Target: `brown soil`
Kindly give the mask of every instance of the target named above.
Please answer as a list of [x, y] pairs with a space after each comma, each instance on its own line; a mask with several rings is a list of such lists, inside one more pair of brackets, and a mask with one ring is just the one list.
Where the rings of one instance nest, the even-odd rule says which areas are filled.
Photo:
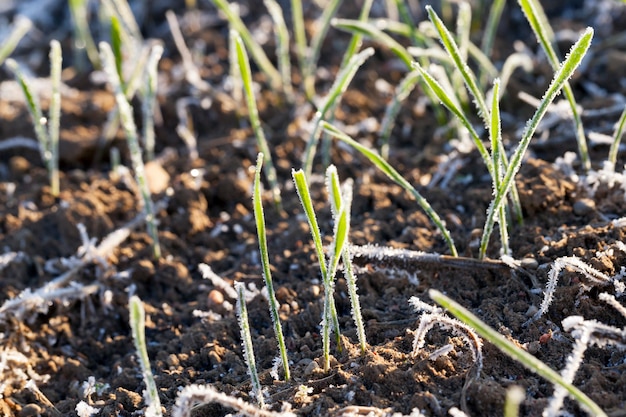
[[[560, 327], [562, 319], [575, 314], [624, 329], [626, 320], [598, 298], [599, 289], [581, 293], [584, 278], [571, 271], [563, 272], [548, 314], [527, 326], [523, 325], [539, 305], [548, 270], [556, 258], [574, 255], [608, 275], [618, 274], [626, 258], [619, 243], [624, 241], [626, 228], [611, 221], [626, 215], [623, 189], [603, 186], [590, 199], [582, 183], [553, 165], [555, 158], [576, 149], [571, 122], [562, 122], [549, 132], [550, 139], [536, 142], [516, 180], [524, 212], [524, 224], [512, 230], [512, 257], [525, 262], [519, 271], [474, 261], [460, 268], [454, 262], [414, 266], [414, 277], [373, 262], [362, 262], [357, 280], [369, 346], [365, 355], [359, 352], [344, 278], [339, 274], [335, 295], [342, 334], [342, 351], [333, 345], [332, 369], [326, 374], [319, 367], [322, 346], [319, 332], [323, 295], [315, 253], [290, 176], [290, 169], [299, 167], [304, 145], [289, 105], [265, 88], [259, 103], [283, 189], [284, 214], [276, 213], [267, 197], [265, 205], [272, 272], [293, 375], [291, 382], [275, 381], [269, 372], [278, 353], [265, 298], [259, 295], [247, 305], [258, 367], [272, 410], [288, 401], [298, 415], [340, 415], [348, 406], [359, 412], [409, 412], [416, 407], [429, 416], [446, 416], [450, 407], [461, 407], [461, 392], [472, 367], [470, 353], [460, 337], [437, 328], [430, 332], [424, 350], [412, 358], [412, 333], [420, 319], [407, 302], [414, 295], [428, 302], [427, 289], [439, 289], [556, 370], [563, 369], [574, 339]], [[250, 381], [243, 358], [237, 318], [227, 303], [236, 303], [200, 275], [199, 264], [204, 263], [225, 280], [263, 286], [251, 200], [252, 167], [257, 151], [253, 134], [226, 103], [217, 100], [207, 109], [191, 106], [199, 143], [199, 158], [192, 161], [176, 133], [176, 99], [199, 94], [173, 70], [181, 60], [158, 14], [147, 20], [146, 33], [163, 37], [167, 51], [161, 65], [165, 94], [159, 97], [163, 121], [156, 131], [164, 172], [156, 172], [166, 183], [153, 198], [164, 203], [157, 213], [163, 258], [153, 261], [146, 229], [142, 224], [108, 257], [89, 262], [71, 278], [84, 285], [97, 284], [97, 289], [81, 299], [40, 305], [37, 311], [3, 315], [0, 330], [1, 350], [22, 353], [24, 360], [10, 359], [0, 372], [5, 382], [0, 393], [0, 416], [76, 416], [75, 405], [83, 399], [101, 409], [99, 416], [140, 416], [144, 383], [128, 325], [128, 293], [139, 295], [146, 309], [148, 350], [165, 414], [169, 415], [181, 386], [209, 383], [222, 392], [249, 400]], [[61, 195], [51, 196], [46, 173], [36, 151], [6, 150], [0, 157], [0, 249], [21, 254], [0, 269], [0, 302], [13, 299], [28, 288], [36, 290], [68, 270], [67, 262], [82, 246], [78, 223], [98, 242], [139, 215], [139, 199], [132, 181], [113, 173], [97, 142], [114, 100], [105, 87], [74, 71], [68, 54], [65, 82], [75, 90], [63, 99]], [[421, 113], [408, 103], [400, 114], [391, 147], [391, 163], [422, 192], [448, 224], [462, 256], [474, 257], [491, 194], [490, 181], [477, 153], [471, 153], [446, 187], [425, 188], [449, 148], [434, 132], [437, 127], [430, 105]], [[373, 244], [445, 254], [448, 249], [429, 220], [410, 196], [354, 153], [333, 146], [332, 159], [342, 179], [355, 179], [350, 240], [355, 245]], [[519, 384], [526, 392], [520, 415], [540, 416], [554, 388], [485, 342], [483, 373], [467, 387], [465, 412], [474, 416], [501, 416], [507, 387]], [[609, 93], [626, 93], [623, 65], [626, 47], [609, 37], [626, 30], [626, 8], [614, 5], [610, 30], [598, 30], [592, 62], [572, 82], [582, 108], [603, 108], [613, 104], [608, 96], [602, 101], [585, 83], [592, 82]], [[626, 366], [623, 352], [610, 346], [589, 348], [574, 383], [612, 416], [623, 416], [626, 405]], [[381, 118], [389, 98], [373, 86], [380, 77], [395, 85], [402, 75], [389, 52], [374, 44], [378, 52], [357, 75], [336, 116], [349, 126], [369, 117]], [[217, 86], [228, 72], [224, 22], [215, 19], [203, 29], [183, 25], [188, 45], [204, 40], [201, 76]], [[4, 97], [0, 105], [0, 139], [34, 135], [23, 101]], [[504, 19], [518, 34], [501, 27], [495, 56], [509, 54], [513, 39], [521, 38], [533, 51], [537, 47], [518, 10], [506, 9]], [[585, 16], [580, 2], [563, 2], [549, 11], [556, 29], [581, 29], [598, 16]], [[539, 57], [533, 73], [515, 72], [511, 91], [524, 90], [538, 97], [551, 75]], [[509, 142], [533, 110], [510, 93], [503, 100]], [[321, 183], [311, 187], [323, 234], [332, 234], [330, 209]], [[335, 73], [345, 37], [334, 32], [321, 57], [325, 68]], [[618, 114], [585, 118], [586, 129], [610, 133]], [[221, 416], [232, 411], [215, 404], [196, 409], [193, 416]], [[591, 146], [594, 168], [599, 168], [609, 151], [606, 145]], [[255, 28], [266, 11], [252, 4], [246, 21]], [[104, 388], [85, 397], [84, 383], [91, 377]], [[448, 342], [454, 346], [449, 354], [429, 361], [430, 354]], [[21, 50], [21, 58], [47, 50], [42, 40], [33, 50]], [[576, 403], [566, 400], [566, 409], [574, 415], [584, 415]], [[494, 236], [488, 253], [498, 259], [500, 243]], [[113, 145], [126, 153], [121, 131]], [[318, 92], [328, 88], [332, 78], [318, 82]], [[173, 4], [180, 17], [185, 11], [180, 1]], [[366, 132], [358, 137], [375, 141], [375, 136]], [[341, 16], [357, 16], [347, 6]], [[215, 16], [213, 8], [205, 7], [204, 15]], [[24, 386], [31, 379], [40, 391]], [[324, 172], [318, 160], [314, 172]], [[301, 385], [312, 389], [303, 396]], [[416, 91], [409, 103], [423, 94]]]

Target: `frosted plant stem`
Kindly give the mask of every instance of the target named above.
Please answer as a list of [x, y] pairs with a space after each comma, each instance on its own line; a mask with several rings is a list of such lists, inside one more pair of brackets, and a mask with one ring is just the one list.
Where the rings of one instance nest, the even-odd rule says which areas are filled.
[[371, 161], [377, 167], [391, 179], [410, 193], [441, 233], [449, 248], [451, 256], [458, 256], [458, 252], [451, 236], [443, 221], [424, 197], [405, 179], [388, 163], [377, 153], [362, 145], [335, 127], [323, 121], [322, 128], [338, 139], [346, 143], [357, 150]]
[[145, 171], [141, 149], [139, 145], [137, 130], [133, 117], [133, 113], [132, 108], [125, 95], [115, 66], [115, 60], [110, 45], [104, 42], [100, 42], [101, 58], [106, 73], [113, 89], [120, 117], [121, 123], [125, 132], [137, 183], [143, 200], [143, 209], [146, 214], [146, 221], [149, 234], [152, 240], [152, 252], [154, 260], [161, 258], [161, 250], [156, 223], [154, 207], [152, 202], [151, 195], [145, 175]]
[[547, 111], [549, 106], [578, 66], [585, 55], [591, 43], [594, 33], [592, 28], [587, 28], [580, 38], [571, 49], [570, 52], [561, 66], [554, 76], [552, 81], [533, 116], [526, 126], [521, 140], [511, 158], [509, 164], [504, 173], [500, 188], [491, 203], [487, 213], [487, 219], [484, 226], [479, 251], [479, 258], [482, 259], [486, 256], [487, 247], [489, 239], [492, 233], [496, 215], [499, 213], [500, 207], [505, 202], [505, 198], [513, 185], [515, 176], [521, 166], [523, 158], [527, 149], [540, 121]]
[[59, 178], [59, 135], [61, 107], [61, 97], [60, 90], [61, 84], [62, 56], [61, 45], [57, 40], [53, 40], [50, 44], [51, 48], [49, 56], [51, 67], [51, 72], [50, 76], [52, 85], [52, 93], [49, 108], [48, 134], [49, 142], [49, 171], [51, 191], [53, 196], [58, 196], [60, 191]]
[[145, 399], [147, 407], [144, 414], [148, 417], [162, 417], [161, 405], [156, 384], [151, 370], [149, 357], [147, 351], [145, 333], [145, 312], [141, 300], [136, 296], [132, 296], [129, 300], [130, 323], [133, 339], [140, 363], [146, 388]]
[[615, 171], [617, 159], [617, 155], [626, 124], [626, 107], [625, 107], [617, 123], [613, 137], [613, 140], [609, 152], [608, 160], [611, 165], [613, 173]]
[[[347, 283], [348, 291], [351, 303], [352, 316], [356, 327], [361, 353], [366, 353], [367, 344], [362, 315], [357, 291], [356, 278], [352, 266], [349, 243], [346, 238], [346, 243], [342, 253], [342, 257], [344, 273]], [[352, 199], [352, 181], [347, 181], [342, 190], [340, 186], [337, 171], [335, 165], [330, 165], [326, 175], [327, 189], [330, 197], [333, 216], [335, 218], [340, 215], [342, 206], [346, 212], [348, 229], [350, 225], [350, 215]]]
[[151, 49], [146, 69], [145, 80], [143, 92], [143, 103], [142, 103], [144, 142], [146, 150], [146, 159], [150, 161], [154, 159], [155, 138], [154, 123], [154, 115], [156, 100], [156, 93], [158, 82], [158, 63], [163, 53], [163, 48], [161, 44], [156, 44]]
[[237, 293], [237, 303], [236, 308], [239, 321], [245, 362], [248, 368], [248, 373], [251, 379], [252, 390], [251, 395], [255, 397], [260, 408], [264, 408], [264, 402], [262, 389], [257, 370], [249, 323], [245, 297], [245, 287], [243, 283], [239, 282], [235, 282], [235, 289]]
[[14, 20], [12, 32], [8, 35], [8, 38], [4, 39], [0, 48], [0, 65], [4, 62], [7, 57], [10, 56], [17, 46], [22, 38], [28, 33], [32, 27], [32, 21], [29, 19], [18, 14]]
[[273, 164], [269, 146], [260, 120], [254, 92], [252, 76], [250, 65], [245, 47], [239, 33], [235, 31], [231, 31], [230, 36], [234, 38], [235, 45], [239, 70], [242, 80], [244, 93], [248, 109], [248, 114], [252, 128], [256, 138], [260, 154], [264, 155], [264, 162], [266, 166], [266, 176], [271, 188], [274, 203], [278, 211], [282, 211], [282, 205], [276, 170]]
[[[324, 254], [323, 246], [320, 229], [318, 225], [309, 190], [303, 170], [294, 171], [293, 170], [292, 174], [298, 195], [306, 215], [311, 232], [314, 245], [319, 262], [321, 275], [325, 284], [335, 278], [329, 275], [326, 258]], [[332, 327], [335, 329], [337, 346], [341, 349], [339, 325], [338, 318], [334, 301], [335, 300], [331, 300], [330, 307], [330, 311], [332, 323]]]
[[261, 192], [261, 171], [264, 158], [262, 153], [258, 153], [254, 181], [253, 205], [255, 221], [257, 229], [257, 234], [263, 272], [263, 277], [268, 294], [269, 308], [277, 341], [286, 381], [290, 380], [290, 373], [287, 353], [281, 324], [278, 312], [278, 303], [276, 299], [272, 281], [267, 243], [264, 213]]

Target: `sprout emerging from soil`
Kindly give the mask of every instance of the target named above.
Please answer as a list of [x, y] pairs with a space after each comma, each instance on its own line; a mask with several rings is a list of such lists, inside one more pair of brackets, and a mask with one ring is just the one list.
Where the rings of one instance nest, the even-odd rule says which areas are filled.
[[257, 157], [257, 161], [254, 180], [253, 201], [255, 222], [257, 229], [257, 235], [265, 285], [268, 292], [268, 298], [270, 313], [272, 320], [282, 362], [284, 372], [285, 380], [290, 380], [290, 373], [287, 353], [281, 324], [278, 312], [278, 304], [273, 286], [268, 252], [264, 213], [261, 192], [261, 171], [264, 159], [263, 153], [259, 153]]

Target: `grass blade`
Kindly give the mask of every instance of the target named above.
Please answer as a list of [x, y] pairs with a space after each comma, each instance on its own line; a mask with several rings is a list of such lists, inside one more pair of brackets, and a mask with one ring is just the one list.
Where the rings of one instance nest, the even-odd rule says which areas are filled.
[[145, 70], [144, 82], [142, 94], [143, 96], [142, 108], [143, 118], [143, 136], [146, 156], [146, 160], [154, 160], [155, 139], [154, 120], [154, 114], [156, 102], [156, 94], [158, 83], [158, 64], [163, 52], [163, 45], [156, 44], [151, 47], [149, 58]]
[[49, 171], [51, 192], [53, 196], [58, 196], [60, 191], [59, 178], [59, 136], [61, 108], [61, 98], [60, 89], [61, 85], [62, 57], [61, 45], [57, 40], [53, 40], [50, 44], [51, 48], [49, 56], [51, 67], [51, 76], [52, 92], [49, 107], [49, 112], [48, 131], [50, 159], [49, 166]]
[[401, 59], [410, 70], [413, 60], [407, 49], [389, 35], [370, 23], [355, 20], [343, 19], [334, 19], [333, 22], [334, 27], [353, 33], [357, 33], [367, 37], [373, 39], [387, 47]]
[[528, 369], [543, 377], [554, 385], [559, 386], [565, 389], [572, 399], [578, 402], [590, 415], [607, 417], [601, 408], [596, 404], [585, 394], [571, 384], [566, 382], [559, 374], [544, 363], [529, 353], [523, 350], [490, 327], [469, 311], [437, 290], [431, 289], [428, 292], [430, 298], [446, 309], [459, 320], [471, 327], [482, 337], [486, 339], [504, 353], [524, 366]]
[[74, 32], [75, 36], [74, 47], [78, 50], [84, 48], [90, 61], [95, 69], [101, 69], [100, 57], [94, 41], [89, 30], [87, 12], [87, 6], [88, 0], [69, 0], [68, 2], [71, 16], [74, 26]]
[[101, 61], [110, 83], [113, 89], [119, 113], [120, 120], [126, 136], [136, 181], [144, 203], [143, 209], [146, 215], [146, 221], [149, 234], [152, 240], [152, 253], [155, 260], [161, 258], [161, 250], [159, 241], [153, 204], [145, 175], [144, 165], [136, 127], [133, 117], [133, 110], [122, 88], [115, 66], [115, 58], [109, 44], [104, 42], [100, 42], [101, 57]]
[[137, 352], [143, 375], [144, 382], [146, 385], [146, 392], [145, 399], [147, 407], [145, 411], [146, 416], [158, 417], [162, 416], [161, 405], [156, 384], [151, 369], [149, 357], [147, 351], [145, 333], [145, 311], [141, 301], [136, 295], [129, 298], [129, 308], [130, 324], [133, 339]]
[[212, 0], [217, 7], [226, 17], [232, 29], [238, 32], [254, 60], [262, 71], [267, 75], [272, 88], [276, 89], [280, 89], [282, 85], [282, 80], [281, 75], [271, 62], [259, 44], [255, 40], [239, 16], [231, 8], [227, 0]]
[[276, 171], [272, 161], [269, 147], [260, 120], [254, 94], [252, 75], [248, 56], [241, 37], [239, 33], [235, 31], [231, 31], [231, 37], [234, 37], [235, 41], [236, 52], [239, 69], [243, 84], [243, 88], [248, 108], [248, 113], [251, 125], [255, 135], [260, 152], [264, 155], [264, 162], [267, 167], [266, 176], [271, 188], [274, 203], [278, 210], [281, 211], [281, 198]]
[[501, 17], [506, 0], [494, 0], [491, 5], [486, 26], [483, 35], [481, 46], [481, 50], [486, 56], [490, 56], [492, 51], [493, 44], [497, 30], [497, 27]]
[[359, 151], [392, 180], [402, 187], [412, 195], [434, 224], [441, 233], [449, 248], [451, 256], [459, 256], [452, 238], [443, 221], [424, 197], [386, 161], [377, 153], [360, 144], [338, 129], [326, 122], [322, 122], [322, 126], [325, 131]]
[[287, 352], [282, 329], [278, 312], [278, 303], [276, 299], [272, 281], [268, 251], [264, 213], [261, 194], [261, 181], [260, 176], [264, 158], [261, 151], [257, 157], [254, 181], [254, 189], [253, 200], [254, 214], [257, 231], [258, 241], [264, 280], [268, 294], [269, 308], [278, 345], [286, 382], [290, 377], [290, 373]]
[[506, 194], [508, 193], [513, 184], [515, 175], [521, 166], [522, 160], [534, 133], [540, 121], [546, 113], [549, 106], [574, 72], [584, 57], [591, 43], [594, 33], [592, 28], [587, 28], [580, 38], [572, 47], [568, 55], [555, 75], [538, 108], [526, 127], [521, 140], [512, 156], [497, 193], [489, 207], [481, 241], [479, 253], [479, 258], [482, 259], [485, 257], [489, 239], [492, 232], [496, 214], [500, 209], [500, 205], [504, 203]]
[[276, 44], [276, 54], [278, 58], [278, 69], [282, 77], [282, 83], [283, 89], [288, 101], [293, 102], [294, 98], [293, 93], [290, 58], [289, 49], [290, 38], [288, 30], [281, 7], [276, 0], [264, 0], [264, 3], [275, 24]]
[[356, 73], [366, 60], [374, 54], [374, 48], [367, 48], [351, 58], [347, 66], [341, 70], [332, 86], [320, 107], [315, 114], [312, 124], [311, 133], [307, 142], [303, 158], [303, 168], [308, 179], [311, 175], [314, 158], [321, 133], [321, 126], [320, 124], [325, 117], [329, 109], [333, 107], [343, 94]]
[[[321, 274], [325, 289], [331, 287], [334, 276], [329, 274], [320, 231], [317, 221], [305, 175], [303, 170], [292, 170], [292, 175], [298, 196], [305, 212], [319, 262]], [[332, 325], [335, 329], [337, 346], [341, 348], [340, 339], [339, 325], [334, 298], [325, 299], [324, 307], [327, 308], [327, 301], [330, 302], [328, 306], [331, 320], [327, 320], [326, 310], [324, 310], [324, 325], [332, 321]], [[329, 349], [325, 344], [323, 350], [329, 354]], [[322, 339], [326, 344], [329, 339]]]
[[[531, 27], [538, 39], [555, 72], [559, 69], [559, 58], [553, 45], [555, 42], [555, 37], [541, 4], [536, 0], [518, 0], [519, 3]], [[582, 164], [585, 170], [589, 170], [591, 167], [585, 133], [583, 128], [581, 116], [571, 87], [567, 81], [563, 86], [563, 90], [571, 109], [574, 121], [577, 141]]]
[[251, 335], [245, 296], [245, 287], [243, 283], [239, 282], [235, 282], [234, 286], [237, 293], [237, 302], [236, 307], [241, 334], [244, 357], [248, 369], [248, 373], [251, 379], [252, 390], [251, 395], [255, 397], [260, 408], [264, 408], [264, 402], [262, 389], [257, 370], [255, 357]]
[[451, 34], [445, 26], [443, 22], [436, 13], [431, 6], [427, 5], [426, 8], [430, 19], [437, 31], [444, 47], [453, 61], [455, 66], [462, 76], [467, 88], [472, 95], [480, 117], [481, 117], [485, 126], [489, 126], [489, 111], [484, 96], [480, 90], [477, 83], [476, 78], [472, 71], [467, 64], [457, 44]]
[[614, 171], [617, 160], [617, 156], [621, 139], [623, 135], [626, 124], [626, 106], [617, 123], [615, 131], [613, 136], [613, 140], [609, 152], [608, 161], [609, 161]]
[[20, 15], [17, 15], [14, 21], [13, 27], [10, 34], [4, 41], [0, 47], [0, 65], [11, 55], [21, 40], [29, 31], [32, 27], [32, 21], [29, 19]]
[[[292, 22], [296, 48], [296, 52], [301, 75], [303, 80], [306, 78], [306, 64], [308, 60], [309, 51], [307, 43], [303, 12], [302, 0], [291, 0], [291, 4]], [[314, 97], [306, 95], [308, 100], [312, 99]]]
[[325, 39], [330, 28], [332, 18], [333, 18], [342, 2], [342, 0], [329, 0], [325, 6], [323, 11], [317, 23], [318, 30], [313, 36], [311, 40], [311, 45], [305, 63], [303, 77], [304, 89], [307, 97], [312, 98], [315, 94], [314, 75], [322, 45], [323, 40]]

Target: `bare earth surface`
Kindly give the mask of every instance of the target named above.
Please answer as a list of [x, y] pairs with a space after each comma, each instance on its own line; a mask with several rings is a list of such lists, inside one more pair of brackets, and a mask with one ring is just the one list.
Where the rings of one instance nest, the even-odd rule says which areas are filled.
[[[554, 388], [486, 342], [482, 375], [468, 385], [462, 405], [461, 394], [472, 365], [470, 352], [459, 337], [435, 326], [417, 357], [411, 357], [413, 337], [419, 318], [407, 301], [414, 295], [428, 302], [427, 289], [439, 289], [556, 370], [562, 369], [572, 348], [572, 335], [562, 330], [561, 320], [573, 314], [624, 329], [626, 320], [598, 298], [598, 292], [614, 292], [612, 286], [581, 291], [586, 278], [568, 269], [561, 275], [549, 313], [529, 325], [523, 326], [540, 304], [549, 268], [558, 257], [573, 256], [611, 276], [625, 264], [625, 222], [612, 222], [626, 215], [625, 196], [620, 184], [602, 185], [591, 195], [581, 168], [574, 162], [576, 177], [554, 165], [556, 158], [577, 149], [570, 120], [560, 121], [535, 141], [517, 179], [525, 223], [511, 232], [512, 257], [525, 263], [516, 272], [500, 264], [473, 262], [411, 265], [409, 273], [359, 259], [358, 285], [369, 347], [363, 356], [359, 351], [344, 277], [339, 273], [336, 294], [343, 349], [332, 346], [333, 359], [330, 373], [320, 369], [323, 290], [310, 234], [290, 178], [292, 168], [299, 168], [304, 145], [302, 130], [311, 113], [296, 118], [294, 108], [264, 87], [259, 105], [281, 181], [285, 213], [279, 216], [268, 198], [265, 202], [270, 260], [293, 376], [291, 382], [275, 381], [269, 372], [278, 353], [265, 298], [260, 293], [247, 305], [258, 367], [272, 410], [288, 401], [298, 415], [340, 415], [349, 407], [365, 414], [376, 409], [407, 414], [417, 407], [429, 416], [445, 416], [451, 407], [463, 408], [471, 416], [501, 416], [507, 387], [518, 384], [526, 391], [520, 415], [540, 416]], [[222, 392], [249, 400], [250, 382], [243, 356], [233, 299], [202, 277], [198, 264], [204, 263], [225, 280], [263, 286], [251, 200], [252, 170], [257, 151], [254, 135], [226, 101], [215, 100], [208, 106], [191, 106], [200, 157], [192, 161], [177, 134], [176, 101], [183, 97], [204, 97], [181, 76], [180, 59], [160, 9], [145, 18], [145, 35], [162, 37], [165, 44], [159, 100], [162, 123], [157, 126], [157, 150], [163, 157], [151, 173], [155, 201], [162, 202], [158, 212], [159, 234], [164, 256], [158, 261], [151, 259], [150, 240], [142, 223], [105, 259], [90, 260], [71, 280], [93, 288], [79, 300], [50, 302], [36, 311], [4, 311], [0, 323], [0, 351], [13, 353], [0, 368], [4, 384], [0, 393], [0, 416], [74, 416], [77, 402], [84, 400], [98, 408], [101, 416], [141, 415], [144, 385], [128, 322], [128, 292], [138, 295], [146, 308], [148, 350], [165, 414], [169, 415], [179, 389], [193, 383], [209, 383]], [[1, 152], [0, 161], [0, 251], [19, 254], [0, 269], [0, 303], [16, 297], [28, 288], [34, 291], [70, 269], [68, 260], [83, 244], [77, 224], [83, 224], [96, 243], [141, 214], [133, 178], [111, 172], [107, 150], [99, 150], [98, 139], [114, 101], [106, 86], [69, 67], [63, 75], [69, 89], [63, 95], [61, 195], [51, 197], [46, 172], [37, 152], [20, 148]], [[392, 138], [390, 161], [411, 183], [415, 184], [447, 222], [462, 256], [474, 257], [491, 194], [491, 181], [476, 151], [456, 157], [464, 163], [445, 186], [428, 186], [451, 149], [439, 133], [430, 104], [423, 110], [412, 106], [424, 93], [414, 92], [400, 115]], [[411, 197], [350, 150], [333, 146], [331, 156], [342, 180], [355, 179], [350, 240], [355, 245], [373, 244], [445, 254], [447, 249], [439, 234]], [[585, 109], [608, 109], [625, 95], [626, 43], [611, 37], [626, 30], [626, 7], [614, 2], [603, 26], [597, 28], [591, 59], [572, 82], [580, 105]], [[589, 348], [574, 383], [612, 417], [626, 415], [626, 366], [624, 352], [610, 346]], [[336, 116], [348, 127], [370, 117], [380, 120], [390, 96], [375, 86], [377, 78], [396, 86], [403, 73], [392, 54], [374, 44], [378, 52], [357, 75]], [[201, 77], [218, 87], [227, 73], [227, 26], [206, 3], [200, 11], [210, 22], [194, 27], [192, 13], [180, 2], [172, 2], [188, 44], [202, 51]], [[505, 139], [512, 145], [533, 108], [517, 99], [518, 90], [540, 97], [552, 74], [540, 53], [533, 72], [516, 71], [503, 101]], [[11, 90], [11, 74], [1, 69], [0, 139], [35, 136], [19, 90]], [[515, 3], [505, 8], [495, 58], [509, 55], [517, 38], [534, 52], [538, 47]], [[577, 30], [601, 21], [599, 12], [591, 15], [581, 2], [560, 2], [547, 10], [555, 29]], [[327, 91], [348, 37], [333, 31], [320, 60], [331, 76], [318, 82], [318, 91]], [[30, 61], [38, 75], [47, 75], [47, 38], [29, 49], [18, 50], [17, 59]], [[330, 208], [318, 174], [312, 189], [323, 234], [332, 235]], [[610, 135], [621, 108], [612, 114], [584, 117], [585, 128]], [[592, 163], [597, 171], [608, 154], [608, 145], [592, 143]], [[215, 404], [195, 409], [194, 416], [221, 416], [233, 411]], [[266, 12], [261, 6], [251, 5], [245, 21], [257, 29]], [[428, 355], [447, 343], [453, 346], [448, 354], [431, 361]], [[500, 241], [494, 236], [489, 252], [491, 259], [499, 258]], [[121, 131], [113, 145], [122, 148], [122, 162], [129, 163]], [[565, 408], [575, 416], [585, 413], [568, 399]], [[100, 389], [86, 394], [85, 383], [91, 376]], [[358, 11], [345, 6], [339, 15], [356, 18]], [[376, 135], [365, 131], [355, 136], [375, 143]], [[311, 6], [306, 15], [314, 18], [320, 11]], [[316, 161], [315, 173], [323, 173], [321, 159]], [[620, 153], [617, 166], [624, 167], [624, 153]]]

